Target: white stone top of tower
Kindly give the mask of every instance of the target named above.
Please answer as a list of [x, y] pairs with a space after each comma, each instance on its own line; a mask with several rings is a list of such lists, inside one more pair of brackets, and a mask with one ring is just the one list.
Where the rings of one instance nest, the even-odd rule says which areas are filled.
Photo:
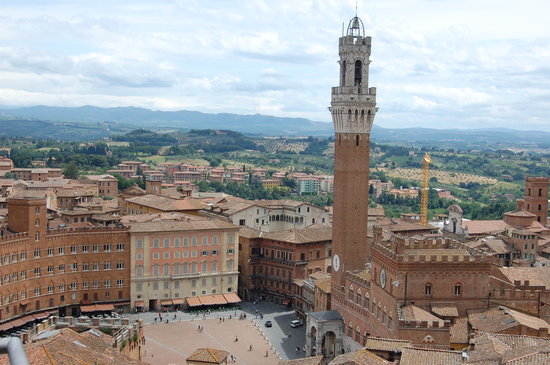
[[350, 21], [348, 25], [347, 31], [347, 35], [349, 36], [360, 37], [365, 37], [365, 32], [364, 25], [361, 19], [357, 16], [354, 16]]

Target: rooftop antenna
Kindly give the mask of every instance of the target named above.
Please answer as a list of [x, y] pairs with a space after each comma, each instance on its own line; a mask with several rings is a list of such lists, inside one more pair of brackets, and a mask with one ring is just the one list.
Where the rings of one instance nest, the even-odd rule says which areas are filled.
[[357, 18], [358, 14], [358, 0], [356, 0], [356, 5], [355, 9], [356, 7], [356, 13], [355, 15]]

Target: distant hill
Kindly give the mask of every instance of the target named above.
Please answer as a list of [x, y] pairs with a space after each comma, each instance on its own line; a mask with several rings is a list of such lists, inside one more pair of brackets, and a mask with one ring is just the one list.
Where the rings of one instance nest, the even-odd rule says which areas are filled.
[[[219, 129], [236, 131], [253, 136], [329, 136], [334, 134], [332, 123], [317, 122], [302, 118], [291, 118], [260, 115], [244, 115], [224, 113], [220, 114], [211, 114], [192, 111], [154, 111], [142, 108], [130, 107], [104, 108], [85, 106], [73, 108], [40, 106], [21, 108], [8, 108], [0, 109], [0, 136], [24, 136], [41, 137], [68, 140], [91, 140], [123, 133], [139, 128], [145, 128], [160, 132], [179, 131], [184, 132], [194, 129]], [[508, 148], [512, 147], [545, 150], [550, 149], [550, 133], [539, 131], [523, 131], [502, 129], [480, 130], [465, 130], [451, 129], [443, 130], [423, 128], [390, 129], [380, 127], [375, 124], [372, 133], [372, 141], [410, 145], [444, 147], [466, 149]]]
[[292, 118], [269, 116], [257, 114], [253, 115], [244, 115], [224, 113], [220, 114], [211, 114], [192, 111], [154, 111], [142, 108], [131, 107], [103, 108], [91, 106], [85, 106], [73, 108], [59, 107], [36, 106], [23, 108], [0, 110], [0, 115], [7, 117], [15, 117], [50, 121], [78, 123], [89, 123], [106, 122], [151, 129], [156, 128], [161, 129], [165, 128], [178, 129], [227, 129], [250, 134], [273, 135], [312, 135], [319, 136], [332, 134], [332, 124], [312, 121], [302, 118]]

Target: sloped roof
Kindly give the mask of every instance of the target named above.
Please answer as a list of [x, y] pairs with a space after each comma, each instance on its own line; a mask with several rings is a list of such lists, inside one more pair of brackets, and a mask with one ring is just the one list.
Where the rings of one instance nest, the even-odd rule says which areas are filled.
[[494, 364], [499, 365], [503, 364], [510, 365], [540, 365], [548, 363], [548, 356], [550, 353], [550, 338], [537, 337], [520, 335], [510, 335], [480, 332], [477, 332], [471, 342], [475, 346], [473, 350], [468, 351], [468, 363], [483, 365], [488, 364]]
[[439, 350], [435, 349], [420, 348], [404, 347], [399, 365], [462, 365], [462, 353], [458, 351]]
[[227, 351], [209, 348], [199, 348], [188, 357], [185, 359], [188, 361], [202, 362], [212, 364], [220, 364], [226, 359], [229, 354]]
[[367, 350], [392, 351], [402, 352], [403, 348], [412, 346], [412, 342], [409, 340], [403, 340], [383, 338], [372, 337], [368, 337], [365, 346]]
[[498, 270], [509, 282], [513, 284], [517, 280], [521, 281], [522, 283], [527, 280], [530, 285], [539, 286], [544, 286], [548, 291], [550, 288], [550, 267], [540, 267], [514, 267], [498, 268]]
[[331, 279], [329, 278], [325, 279], [320, 279], [315, 281], [315, 286], [319, 288], [319, 290], [320, 290], [325, 293], [331, 293]]
[[516, 251], [514, 248], [507, 244], [501, 239], [493, 238], [483, 238], [476, 241], [465, 243], [469, 246], [474, 248], [483, 249], [480, 247], [485, 246], [491, 252], [495, 254], [504, 254], [511, 253]]
[[488, 234], [494, 234], [504, 232], [508, 225], [502, 220], [476, 220], [472, 221], [462, 221], [462, 228], [468, 230], [469, 235]]
[[517, 326], [522, 325], [537, 330], [544, 328], [550, 328], [550, 325], [542, 319], [501, 306], [500, 307], [492, 308], [482, 312], [472, 312], [468, 313], [468, 320], [474, 329], [484, 332], [498, 333]]
[[263, 237], [273, 240], [284, 242], [296, 243], [297, 244], [313, 242], [326, 241], [332, 240], [332, 227], [322, 226], [312, 226], [301, 229], [294, 229], [283, 231], [271, 232], [267, 232], [263, 233]]
[[440, 327], [443, 327], [444, 323], [442, 319], [419, 307], [411, 304], [401, 308], [402, 318], [406, 321], [427, 321], [430, 323], [434, 321], [438, 321]]
[[147, 195], [133, 197], [125, 200], [128, 202], [145, 206], [164, 211], [175, 211], [196, 210], [203, 209], [199, 201], [193, 198], [177, 199], [160, 195], [146, 194]]
[[308, 313], [312, 316], [318, 320], [322, 320], [320, 321], [327, 320], [325, 321], [334, 320], [342, 320], [342, 316], [335, 310], [330, 310], [328, 311], [314, 312]]
[[455, 323], [450, 327], [450, 343], [467, 344], [469, 340], [468, 323], [468, 319], [465, 317], [455, 319]]
[[[153, 214], [149, 215], [123, 216], [123, 224], [130, 226], [130, 232], [161, 232], [178, 231], [199, 230], [222, 229], [236, 229], [238, 227], [229, 222], [221, 219], [185, 214]], [[132, 218], [136, 218], [134, 222]], [[150, 218], [146, 220], [143, 218]]]
[[363, 348], [362, 350], [351, 352], [338, 356], [328, 364], [330, 365], [380, 365], [393, 364]]
[[319, 356], [309, 357], [305, 358], [290, 360], [285, 361], [281, 361], [280, 360], [279, 365], [320, 365], [322, 362], [323, 356], [321, 355]]
[[433, 303], [432, 302], [431, 307], [432, 312], [439, 316], [446, 317], [458, 317], [458, 310], [455, 303]]
[[[46, 338], [29, 344], [24, 345], [25, 351], [30, 364], [36, 365], [55, 364], [63, 365], [76, 364], [113, 364], [144, 365], [147, 363], [137, 360], [132, 360], [121, 353], [116, 349], [112, 347], [112, 337], [96, 330], [90, 330], [80, 333], [78, 333], [68, 328], [64, 328], [57, 332], [52, 332], [52, 336]], [[0, 365], [5, 365], [9, 364], [8, 355], [0, 355]]]

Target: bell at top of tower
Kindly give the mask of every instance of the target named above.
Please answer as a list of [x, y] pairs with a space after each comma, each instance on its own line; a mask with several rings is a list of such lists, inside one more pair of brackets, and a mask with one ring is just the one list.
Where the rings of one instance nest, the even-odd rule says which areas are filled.
[[357, 16], [354, 16], [350, 21], [348, 25], [347, 32], [347, 36], [360, 37], [365, 37], [365, 31], [363, 23], [361, 19]]

